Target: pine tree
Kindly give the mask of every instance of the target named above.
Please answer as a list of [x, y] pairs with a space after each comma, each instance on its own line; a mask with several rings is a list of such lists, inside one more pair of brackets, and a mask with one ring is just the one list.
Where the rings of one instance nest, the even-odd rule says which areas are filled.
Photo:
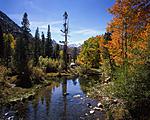
[[73, 50], [72, 56], [74, 63], [76, 61], [77, 57], [77, 47], [74, 47]]
[[30, 76], [29, 72], [30, 73], [28, 68], [29, 56], [29, 31], [30, 33], [29, 24], [30, 26], [27, 13], [25, 13], [22, 20], [21, 25], [22, 23], [22, 28], [23, 32], [20, 36], [16, 41], [16, 65], [17, 71], [19, 74], [19, 75], [23, 81], [24, 79], [26, 80], [21, 82], [27, 82], [25, 81], [29, 80], [29, 74]]
[[56, 44], [54, 51], [54, 57], [55, 59], [59, 59], [60, 57], [59, 58], [60, 49], [59, 44]]
[[52, 57], [53, 49], [52, 42], [50, 29], [50, 25], [48, 25], [47, 39], [46, 39], [45, 52], [46, 56], [51, 57]]
[[41, 49], [41, 54], [44, 58], [45, 56], [45, 37], [43, 31], [41, 37], [42, 38]]
[[22, 24], [22, 28], [24, 32], [30, 32], [30, 27], [29, 29], [30, 23], [29, 22], [27, 13], [24, 13], [24, 14], [21, 24]]
[[40, 39], [39, 28], [37, 27], [35, 34], [34, 48], [34, 65], [36, 66], [38, 62], [38, 59], [40, 55]]
[[11, 48], [10, 35], [4, 34], [4, 56], [5, 66], [9, 67], [9, 63], [11, 60]]
[[[24, 47], [23, 40], [22, 38], [21, 40], [21, 36], [17, 38], [16, 41], [15, 55], [15, 64], [18, 74], [19, 72], [20, 76], [23, 70], [22, 68], [22, 64], [23, 58], [22, 57], [24, 56], [20, 54], [24, 52], [24, 51], [23, 47], [24, 49], [23, 45]], [[24, 67], [24, 66], [23, 65], [23, 67]]]

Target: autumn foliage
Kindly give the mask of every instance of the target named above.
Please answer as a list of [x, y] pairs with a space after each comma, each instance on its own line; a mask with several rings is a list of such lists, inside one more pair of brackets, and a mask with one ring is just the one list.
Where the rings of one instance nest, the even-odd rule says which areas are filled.
[[112, 40], [108, 42], [107, 47], [109, 51], [110, 54], [115, 61], [117, 65], [123, 64], [126, 58], [128, 60], [129, 64], [143, 64], [146, 60], [149, 54], [149, 50], [150, 30], [150, 19], [149, 15], [150, 11], [150, 7], [149, 0], [116, 0], [116, 2], [110, 10], [109, 8], [109, 12], [114, 16], [112, 21], [109, 24], [106, 30], [112, 33], [111, 39], [112, 37]]

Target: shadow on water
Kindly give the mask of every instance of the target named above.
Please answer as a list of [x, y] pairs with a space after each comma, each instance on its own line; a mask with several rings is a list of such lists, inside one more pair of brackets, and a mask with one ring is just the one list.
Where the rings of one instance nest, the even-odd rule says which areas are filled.
[[93, 86], [100, 80], [97, 78], [91, 78], [87, 79], [81, 78], [77, 78], [75, 77], [70, 79], [65, 77], [61, 78], [56, 78], [52, 85], [48, 86], [44, 88], [40, 89], [38, 93], [33, 100], [22, 103], [21, 102], [14, 105], [2, 106], [1, 105], [0, 112], [0, 118], [2, 119], [6, 119], [11, 118], [15, 120], [43, 120], [74, 120], [87, 119], [91, 120], [99, 118], [100, 120], [104, 119], [105, 114], [99, 111], [95, 111], [95, 113], [91, 114], [90, 113], [91, 108], [89, 108], [86, 104], [91, 103], [93, 107], [97, 105], [98, 101], [87, 97], [86, 93], [87, 93], [89, 87]]
[[97, 83], [100, 83], [101, 81], [100, 76], [89, 76], [88, 79], [83, 77], [80, 77], [79, 80], [80, 86], [82, 90], [86, 95], [88, 93], [86, 92], [91, 92], [92, 89], [90, 89], [97, 85]]

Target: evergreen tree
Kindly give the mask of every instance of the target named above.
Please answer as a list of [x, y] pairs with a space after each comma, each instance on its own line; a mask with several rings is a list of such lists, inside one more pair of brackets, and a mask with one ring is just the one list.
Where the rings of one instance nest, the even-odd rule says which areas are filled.
[[38, 59], [40, 55], [40, 39], [39, 28], [37, 27], [35, 34], [34, 48], [34, 65], [36, 66], [38, 62]]
[[55, 59], [59, 59], [59, 57], [60, 49], [59, 44], [56, 44], [54, 51], [54, 57]]
[[[107, 47], [103, 47], [103, 56], [104, 58], [109, 60], [109, 62], [111, 70], [111, 75], [114, 75], [113, 74], [114, 69], [115, 71], [114, 65], [114, 61], [111, 57], [111, 56]], [[104, 40], [104, 44], [108, 44], [108, 42], [112, 40], [111, 35], [113, 34], [109, 32], [106, 32], [103, 37]], [[112, 76], [112, 77], [113, 77], [114, 76]]]
[[23, 48], [23, 39], [22, 41], [21, 36], [17, 38], [16, 41], [15, 55], [15, 65], [18, 73], [21, 74], [23, 70], [21, 69], [22, 67], [22, 60], [23, 62], [22, 57], [21, 53], [25, 50], [21, 48]]
[[30, 23], [29, 22], [27, 13], [24, 13], [24, 14], [21, 24], [22, 24], [22, 28], [24, 32], [30, 32], [30, 27], [29, 29]]
[[2, 60], [4, 56], [4, 44], [3, 33], [0, 25], [0, 59]]
[[73, 50], [72, 56], [74, 63], [77, 58], [77, 47], [74, 47]]
[[42, 38], [41, 51], [42, 56], [45, 57], [45, 37], [43, 31], [41, 37]]
[[11, 60], [11, 48], [10, 35], [4, 34], [4, 56], [5, 66], [9, 67], [9, 63]]
[[48, 25], [48, 29], [46, 42], [45, 47], [45, 52], [46, 56], [51, 57], [52, 57], [53, 49], [52, 42], [50, 29], [50, 25]]
[[[29, 31], [30, 33], [29, 24], [30, 26], [27, 13], [25, 13], [22, 20], [21, 25], [22, 23], [22, 28], [23, 32], [20, 36], [20, 38], [16, 40], [16, 65], [17, 71], [19, 74], [19, 78], [20, 76], [23, 81], [24, 79], [26, 80], [21, 82], [27, 82], [28, 79], [29, 81], [29, 74], [30, 76], [29, 72], [30, 73], [28, 68], [29, 56]], [[26, 84], [27, 86], [27, 83]]]

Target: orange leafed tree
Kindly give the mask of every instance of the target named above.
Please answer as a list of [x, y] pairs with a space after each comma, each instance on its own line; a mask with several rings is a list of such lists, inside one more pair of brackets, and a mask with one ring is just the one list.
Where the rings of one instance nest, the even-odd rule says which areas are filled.
[[109, 51], [110, 54], [117, 65], [119, 65], [123, 64], [125, 59], [128, 59], [129, 65], [130, 63], [133, 64], [144, 63], [145, 59], [146, 60], [149, 53], [149, 49], [150, 33], [150, 4], [149, 0], [116, 0], [115, 4], [113, 5], [111, 9], [109, 9], [109, 12], [114, 15], [113, 20], [108, 24], [107, 31], [111, 32], [112, 34], [111, 39], [112, 37], [112, 40], [108, 42], [107, 47]]

